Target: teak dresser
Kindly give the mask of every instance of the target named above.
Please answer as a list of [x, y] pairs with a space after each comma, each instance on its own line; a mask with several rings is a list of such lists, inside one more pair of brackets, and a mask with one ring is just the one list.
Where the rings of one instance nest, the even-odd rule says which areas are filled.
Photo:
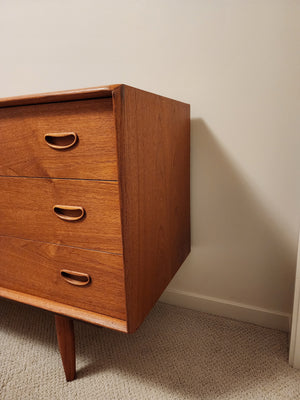
[[75, 378], [75, 354], [73, 318], [125, 332], [134, 332], [142, 322], [190, 251], [190, 159], [190, 110], [189, 105], [124, 85], [110, 86], [0, 99], [0, 296], [47, 310], [55, 313], [57, 337], [67, 381]]

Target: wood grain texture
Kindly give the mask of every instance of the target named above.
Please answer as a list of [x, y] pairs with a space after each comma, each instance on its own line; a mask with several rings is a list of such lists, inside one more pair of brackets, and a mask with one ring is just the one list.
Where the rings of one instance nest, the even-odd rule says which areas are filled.
[[[1, 287], [51, 300], [90, 311], [110, 316], [119, 319], [126, 320], [123, 260], [121, 256], [86, 250], [78, 249], [32, 241], [0, 236], [0, 283]], [[74, 286], [65, 281], [60, 274], [61, 269], [72, 270], [90, 275], [91, 281], [88, 286]]]
[[[0, 177], [0, 235], [10, 236], [72, 246], [121, 254], [122, 250], [121, 225], [120, 218], [119, 191], [117, 183], [97, 181], [36, 178]], [[53, 210], [54, 205], [77, 206], [83, 207], [85, 211], [85, 217], [78, 221], [65, 221], [57, 217]]]
[[112, 96], [112, 91], [121, 85], [115, 83], [114, 85], [110, 85], [95, 87], [61, 91], [46, 93], [35, 94], [3, 98], [0, 99], [0, 107], [7, 107], [23, 105], [36, 104], [57, 102], [77, 100], [78, 99], [82, 99], [103, 98]]
[[[5, 257], [5, 280], [11, 283], [0, 286], [0, 295], [61, 314], [127, 332], [133, 332], [141, 323], [190, 251], [189, 120], [189, 105], [123, 85], [29, 96], [0, 100], [0, 165], [0, 234], [11, 243], [0, 248], [0, 260]], [[114, 280], [123, 286], [121, 298], [116, 302], [118, 309], [103, 308], [97, 289], [88, 301], [69, 293], [69, 290], [85, 290], [95, 285], [93, 276], [100, 277], [102, 264], [95, 266], [95, 258], [86, 264], [90, 270], [85, 270], [85, 252], [97, 256], [99, 251], [80, 250], [79, 247], [120, 254], [119, 258], [122, 263], [122, 276]], [[24, 263], [27, 279], [35, 274], [59, 273], [62, 269], [92, 276], [92, 285], [77, 287], [71, 285], [60, 276], [61, 282], [69, 287], [63, 294], [55, 293], [57, 282], [46, 297], [40, 288], [27, 293], [22, 284], [24, 276], [17, 283], [10, 274], [8, 265], [13, 265], [12, 271], [19, 274]], [[74, 132], [79, 138], [75, 145], [66, 150], [54, 150], [45, 141], [45, 134], [50, 133], [58, 134]], [[76, 216], [76, 210], [67, 211], [62, 206], [82, 207], [87, 212], [84, 218], [76, 222], [63, 221], [54, 214], [53, 205], [61, 206], [55, 209], [65, 217]], [[12, 241], [27, 242], [18, 251]], [[113, 291], [105, 279], [108, 292], [103, 291], [108, 299]], [[47, 137], [51, 145], [57, 145], [57, 139]], [[63, 141], [58, 145], [69, 145], [70, 136]], [[13, 238], [8, 235], [36, 241]], [[102, 135], [103, 126], [106, 133]], [[104, 182], [98, 179], [115, 182]]]
[[50, 312], [57, 313], [100, 326], [109, 328], [114, 330], [123, 332], [127, 332], [127, 321], [119, 319], [99, 313], [93, 312], [76, 307], [50, 300], [40, 297], [28, 294], [5, 288], [0, 286], [0, 297], [10, 300], [19, 302], [24, 304], [43, 309]]
[[75, 343], [74, 327], [73, 320], [67, 317], [59, 315], [55, 315], [55, 320], [57, 339], [60, 352], [67, 381], [71, 381], [75, 379], [76, 373]]
[[[95, 179], [110, 180], [117, 180], [117, 168], [116, 139], [111, 98], [35, 105], [4, 108], [0, 108], [0, 175], [11, 176]], [[45, 135], [52, 133], [56, 134], [72, 132], [78, 136], [76, 145], [64, 150], [50, 148], [45, 139]]]
[[138, 327], [187, 256], [190, 251], [190, 177], [190, 109], [188, 105], [123, 85], [113, 91], [114, 110], [116, 121], [120, 193], [121, 197], [121, 212], [127, 305], [128, 331], [132, 332]]

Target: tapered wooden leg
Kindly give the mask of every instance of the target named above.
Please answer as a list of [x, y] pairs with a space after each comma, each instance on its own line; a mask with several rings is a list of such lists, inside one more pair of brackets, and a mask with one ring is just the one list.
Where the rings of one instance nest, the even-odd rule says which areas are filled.
[[56, 332], [57, 336], [58, 344], [61, 356], [66, 378], [67, 381], [71, 381], [75, 378], [76, 374], [75, 344], [74, 329], [73, 320], [67, 317], [59, 315], [55, 315]]

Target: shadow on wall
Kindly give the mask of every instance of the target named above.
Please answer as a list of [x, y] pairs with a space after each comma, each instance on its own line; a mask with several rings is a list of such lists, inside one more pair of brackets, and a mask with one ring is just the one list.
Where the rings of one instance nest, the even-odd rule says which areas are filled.
[[194, 118], [191, 122], [191, 211], [192, 233], [192, 253], [174, 279], [170, 287], [238, 302], [291, 313], [297, 248], [288, 243], [268, 211], [267, 206], [262, 204], [258, 199], [254, 189], [248, 183], [221, 146], [203, 120]]

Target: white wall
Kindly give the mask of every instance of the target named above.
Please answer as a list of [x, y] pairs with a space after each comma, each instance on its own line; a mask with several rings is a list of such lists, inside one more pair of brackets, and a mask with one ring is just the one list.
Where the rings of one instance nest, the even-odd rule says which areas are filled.
[[170, 285], [163, 300], [273, 326], [286, 327], [286, 317], [291, 314], [299, 221], [299, 170], [299, 142], [300, 2], [296, 0], [139, 0], [134, 1], [70, 0], [0, 0], [0, 97], [38, 92], [94, 86], [112, 83], [125, 83], [190, 103], [192, 112], [191, 184], [192, 188], [192, 253]]

